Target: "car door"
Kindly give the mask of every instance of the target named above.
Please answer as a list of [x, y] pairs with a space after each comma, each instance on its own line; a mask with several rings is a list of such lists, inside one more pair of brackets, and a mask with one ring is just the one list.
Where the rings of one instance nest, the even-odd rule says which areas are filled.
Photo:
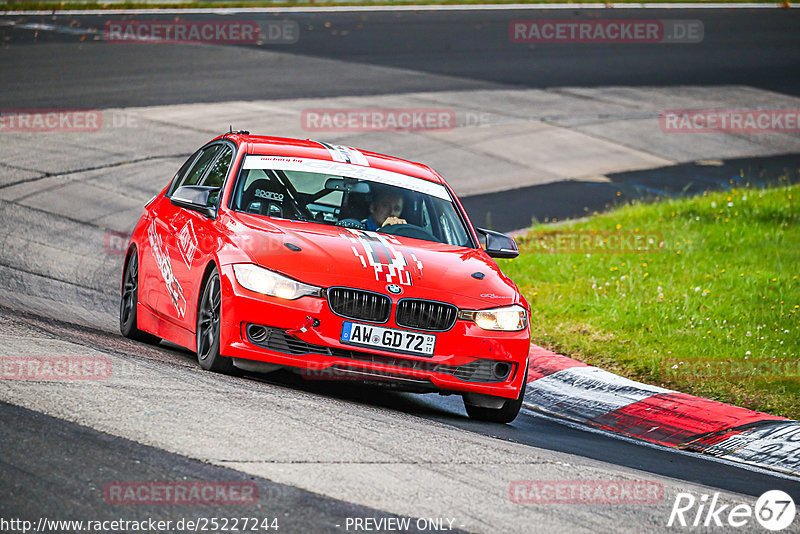
[[169, 188], [165, 197], [160, 198], [150, 206], [149, 212], [151, 217], [147, 231], [147, 237], [142, 258], [144, 270], [150, 274], [145, 295], [147, 305], [160, 317], [180, 326], [185, 326], [189, 299], [186, 292], [185, 269], [176, 270], [177, 264], [175, 254], [170, 251], [174, 248], [176, 226], [179, 231], [181, 222], [185, 219], [184, 210], [172, 204], [170, 198], [176, 189], [183, 185], [196, 185], [205, 175], [215, 160], [222, 146], [215, 144], [198, 150], [185, 164], [186, 170], [176, 176]]
[[[162, 260], [166, 257], [163, 251], [163, 237], [166, 231], [163, 221], [166, 212], [174, 209], [167, 197], [158, 196], [147, 205], [145, 212], [147, 227], [144, 238], [139, 244], [140, 253], [139, 284], [139, 302], [147, 307], [158, 316], [165, 317], [164, 311], [169, 307], [174, 306], [167, 290], [167, 279], [171, 279], [168, 269], [168, 264]], [[173, 178], [168, 188], [167, 195], [177, 187], [202, 154], [203, 148], [194, 153], [187, 159]]]
[[[194, 332], [196, 328], [196, 311], [205, 267], [213, 257], [219, 242], [216, 227], [216, 220], [194, 210], [173, 206], [174, 210], [164, 220], [167, 231], [165, 244], [175, 278], [180, 284], [180, 290], [185, 301], [183, 313], [174, 317], [178, 324], [190, 331]], [[197, 167], [187, 175], [182, 185], [195, 185], [219, 188], [220, 193], [209, 200], [210, 205], [218, 205], [223, 184], [230, 169], [234, 154], [233, 146], [226, 142], [213, 146], [217, 150], [206, 166], [199, 158]]]

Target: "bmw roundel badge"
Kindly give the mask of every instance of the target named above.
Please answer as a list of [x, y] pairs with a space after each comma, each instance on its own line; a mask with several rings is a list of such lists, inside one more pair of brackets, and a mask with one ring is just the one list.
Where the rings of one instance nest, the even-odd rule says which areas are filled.
[[402, 287], [396, 284], [390, 284], [386, 286], [386, 289], [391, 293], [396, 295], [402, 293]]

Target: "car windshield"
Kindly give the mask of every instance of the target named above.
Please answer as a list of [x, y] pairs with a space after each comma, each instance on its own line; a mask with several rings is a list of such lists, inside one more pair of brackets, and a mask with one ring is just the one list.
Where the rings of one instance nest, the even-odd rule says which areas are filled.
[[372, 231], [459, 246], [473, 246], [471, 238], [446, 188], [441, 184], [379, 169], [329, 161], [271, 156], [250, 156], [246, 158], [232, 198], [231, 206], [234, 210], [277, 218], [306, 221]]

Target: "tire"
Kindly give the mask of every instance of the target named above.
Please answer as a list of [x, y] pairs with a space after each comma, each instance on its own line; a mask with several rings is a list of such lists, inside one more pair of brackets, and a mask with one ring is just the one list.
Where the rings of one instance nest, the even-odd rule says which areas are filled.
[[138, 295], [138, 258], [137, 251], [133, 250], [129, 255], [126, 261], [123, 271], [123, 282], [120, 303], [120, 311], [119, 315], [120, 327], [120, 331], [124, 337], [152, 344], [158, 344], [162, 339], [151, 334], [138, 329], [137, 315]]
[[203, 369], [226, 374], [234, 374], [234, 368], [232, 360], [220, 354], [221, 289], [218, 271], [215, 267], [209, 274], [204, 285], [198, 305], [196, 336], [197, 354], [198, 362]]
[[465, 399], [464, 405], [468, 415], [472, 419], [481, 421], [506, 424], [512, 422], [517, 416], [523, 403], [527, 380], [527, 368], [526, 370], [519, 396], [515, 399], [507, 399], [501, 408], [484, 408], [468, 404]]

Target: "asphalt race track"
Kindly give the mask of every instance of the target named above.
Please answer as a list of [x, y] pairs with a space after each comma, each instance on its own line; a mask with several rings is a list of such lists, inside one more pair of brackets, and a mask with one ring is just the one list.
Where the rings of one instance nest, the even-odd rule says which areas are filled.
[[[12, 17], [16, 24], [48, 24], [71, 32], [33, 30], [2, 26], [6, 48], [2, 69], [16, 74], [1, 81], [0, 104], [3, 108], [93, 107], [97, 108], [218, 101], [362, 95], [511, 86], [538, 88], [558, 87], [719, 85], [742, 84], [800, 96], [800, 81], [795, 70], [800, 61], [800, 35], [796, 32], [799, 16], [795, 10], [647, 10], [646, 19], [695, 19], [704, 22], [704, 41], [696, 44], [653, 44], [622, 47], [618, 44], [568, 45], [535, 45], [510, 42], [507, 29], [510, 20], [530, 18], [646, 18], [643, 11], [612, 10], [588, 12], [484, 11], [447, 12], [246, 14], [235, 18], [259, 21], [294, 20], [300, 26], [300, 37], [295, 44], [264, 44], [245, 47], [267, 53], [251, 54], [232, 47], [164, 47], [155, 54], [146, 46], [105, 46], [101, 39], [105, 20], [145, 19], [169, 20], [171, 16], [98, 16]], [[214, 15], [192, 16], [199, 21]]]
[[[676, 494], [719, 495], [720, 502], [751, 504], [765, 491], [778, 488], [800, 500], [800, 481], [765, 471], [625, 440], [525, 410], [510, 426], [470, 422], [458, 397], [418, 396], [322, 382], [305, 382], [288, 373], [231, 377], [201, 371], [190, 353], [168, 345], [150, 346], [123, 339], [116, 328], [121, 257], [118, 241], [129, 231], [147, 200], [163, 186], [192, 150], [215, 135], [207, 117], [217, 117], [217, 134], [227, 129], [226, 109], [254, 101], [327, 99], [357, 107], [373, 98], [460, 91], [466, 102], [479, 91], [534, 90], [556, 95], [579, 88], [613, 104], [617, 88], [717, 96], [719, 105], [736, 106], [735, 95], [758, 94], [790, 103], [800, 96], [800, 11], [772, 9], [492, 11], [305, 12], [223, 15], [257, 21], [294, 20], [301, 34], [294, 44], [202, 45], [133, 45], [102, 42], [103, 24], [117, 15], [7, 15], [0, 17], [0, 110], [61, 109], [135, 110], [136, 125], [109, 133], [0, 131], [0, 356], [103, 356], [113, 369], [108, 380], [55, 383], [0, 380], [0, 519], [159, 520], [236, 517], [277, 518], [281, 532], [354, 532], [353, 517], [380, 520], [411, 518], [409, 531], [526, 532], [666, 532], [690, 530], [666, 526]], [[702, 20], [705, 38], [698, 44], [518, 44], [508, 40], [508, 21], [529, 18], [629, 18]], [[488, 209], [539, 209], [496, 222], [505, 230], [518, 228], [531, 218], [578, 216], [587, 206], [598, 210], [613, 198], [611, 185], [599, 196], [596, 182], [555, 182], [524, 193], [502, 186], [465, 202], [474, 219], [481, 220]], [[527, 480], [576, 481], [646, 481], [662, 486], [664, 496], [649, 504], [517, 504], [509, 496], [510, 483]], [[608, 174], [612, 182], [652, 183], [655, 167], [685, 192], [687, 183], [698, 185], [697, 168], [710, 169], [707, 187], [723, 182], [742, 161], [771, 171], [800, 167], [797, 133], [771, 138], [769, 151], [732, 156], [707, 143], [708, 157], [726, 160], [708, 168], [691, 163], [667, 168], [656, 155], [632, 174]], [[110, 484], [134, 481], [251, 483], [259, 497], [253, 504], [134, 506], [109, 502], [103, 491]], [[394, 137], [373, 131], [359, 141], [364, 148], [395, 146]], [[193, 117], [191, 105], [207, 105], [208, 115]], [[125, 15], [167, 21], [175, 15]], [[736, 531], [763, 531], [755, 521]], [[396, 146], [410, 158], [414, 143]], [[179, 129], [171, 114], [183, 113]], [[546, 211], [557, 201], [563, 211]]]

